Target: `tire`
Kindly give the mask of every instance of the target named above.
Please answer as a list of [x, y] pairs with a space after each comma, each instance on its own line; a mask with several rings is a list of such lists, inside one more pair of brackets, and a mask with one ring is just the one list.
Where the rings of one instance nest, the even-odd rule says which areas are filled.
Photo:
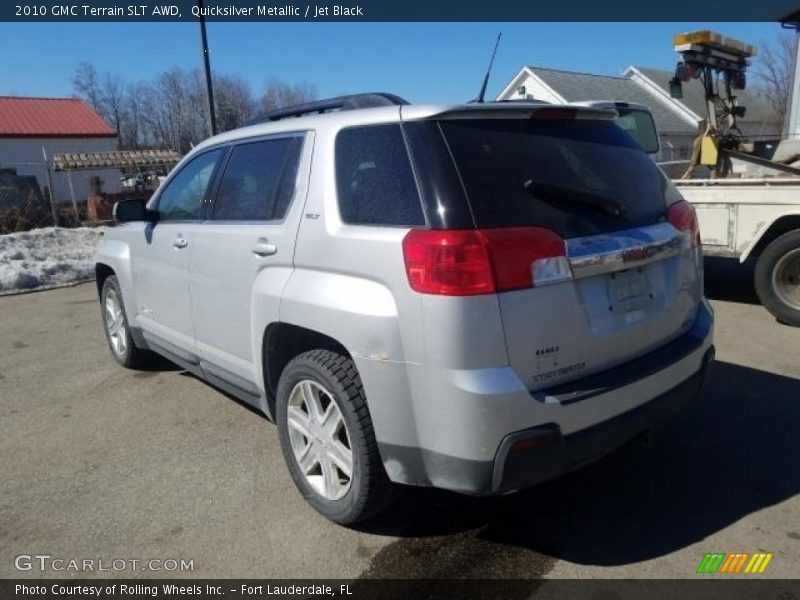
[[755, 271], [755, 288], [761, 303], [782, 323], [793, 326], [800, 326], [800, 229], [782, 235], [768, 245], [759, 257]]
[[[326, 518], [343, 525], [350, 525], [373, 516], [389, 506], [393, 497], [393, 484], [389, 481], [380, 458], [361, 380], [353, 362], [347, 357], [328, 350], [313, 350], [299, 355], [290, 361], [282, 372], [278, 385], [276, 403], [276, 420], [282, 451], [295, 485], [309, 504]], [[350, 459], [348, 472], [348, 449]]]
[[101, 292], [101, 313], [105, 335], [112, 355], [119, 364], [127, 368], [135, 368], [143, 366], [152, 360], [152, 354], [147, 350], [136, 347], [128, 323], [123, 298], [117, 277], [111, 274], [104, 281]]

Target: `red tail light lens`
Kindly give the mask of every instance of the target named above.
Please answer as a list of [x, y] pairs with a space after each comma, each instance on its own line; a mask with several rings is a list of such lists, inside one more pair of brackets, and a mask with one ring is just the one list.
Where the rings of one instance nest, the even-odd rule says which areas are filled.
[[571, 278], [571, 271], [567, 260], [564, 240], [550, 230], [533, 227], [475, 230], [411, 230], [403, 240], [404, 261], [410, 286], [417, 292], [436, 295], [465, 296], [487, 294], [548, 284]]
[[700, 235], [699, 226], [696, 213], [695, 208], [684, 199], [670, 206], [667, 212], [667, 220], [678, 230], [689, 234], [693, 246], [700, 246]]
[[532, 227], [504, 228], [482, 230], [481, 232], [487, 241], [498, 291], [507, 291], [552, 283], [572, 278], [572, 274], [566, 255], [566, 245], [562, 238], [548, 229]]
[[473, 230], [411, 230], [403, 240], [403, 249], [407, 276], [413, 290], [423, 293], [446, 295], [474, 295], [491, 293], [495, 290], [488, 252], [485, 242], [478, 232]]

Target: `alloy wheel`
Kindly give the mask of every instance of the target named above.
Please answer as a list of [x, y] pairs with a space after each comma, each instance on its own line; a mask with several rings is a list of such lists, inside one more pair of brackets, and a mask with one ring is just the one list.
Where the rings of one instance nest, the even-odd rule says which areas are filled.
[[353, 455], [348, 430], [343, 416], [331, 393], [316, 381], [305, 379], [295, 385], [290, 394], [287, 409], [287, 421], [289, 438], [295, 459], [305, 480], [314, 491], [327, 500], [339, 500], [347, 493], [351, 485], [353, 473]]
[[115, 290], [111, 289], [106, 295], [105, 302], [105, 323], [112, 349], [117, 356], [124, 356], [127, 349], [127, 342], [125, 326], [125, 321], [121, 303]]

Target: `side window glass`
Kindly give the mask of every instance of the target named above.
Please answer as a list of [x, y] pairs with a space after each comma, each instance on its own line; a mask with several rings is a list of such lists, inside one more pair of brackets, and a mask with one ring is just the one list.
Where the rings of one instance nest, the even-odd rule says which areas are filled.
[[212, 219], [217, 220], [247, 220], [264, 221], [282, 219], [293, 197], [302, 141], [301, 137], [288, 137], [284, 138], [245, 143], [235, 146], [232, 150], [216, 196]]
[[399, 124], [347, 128], [338, 134], [336, 142], [336, 172], [338, 199], [341, 217], [344, 222], [354, 224], [407, 226], [423, 225], [425, 221], [417, 188], [409, 158]]
[[223, 151], [219, 148], [202, 154], [193, 159], [180, 170], [161, 193], [158, 202], [159, 220], [165, 221], [176, 220], [200, 220], [202, 213], [202, 204], [206, 194], [217, 163]]

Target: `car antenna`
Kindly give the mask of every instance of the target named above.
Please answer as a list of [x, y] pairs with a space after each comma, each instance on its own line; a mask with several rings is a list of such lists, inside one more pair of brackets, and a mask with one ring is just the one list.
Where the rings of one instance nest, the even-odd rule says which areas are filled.
[[484, 103], [484, 99], [491, 71], [502, 34], [500, 31], [497, 36], [497, 37], [493, 52], [481, 87], [479, 94], [477, 98], [471, 101], [471, 103]]

